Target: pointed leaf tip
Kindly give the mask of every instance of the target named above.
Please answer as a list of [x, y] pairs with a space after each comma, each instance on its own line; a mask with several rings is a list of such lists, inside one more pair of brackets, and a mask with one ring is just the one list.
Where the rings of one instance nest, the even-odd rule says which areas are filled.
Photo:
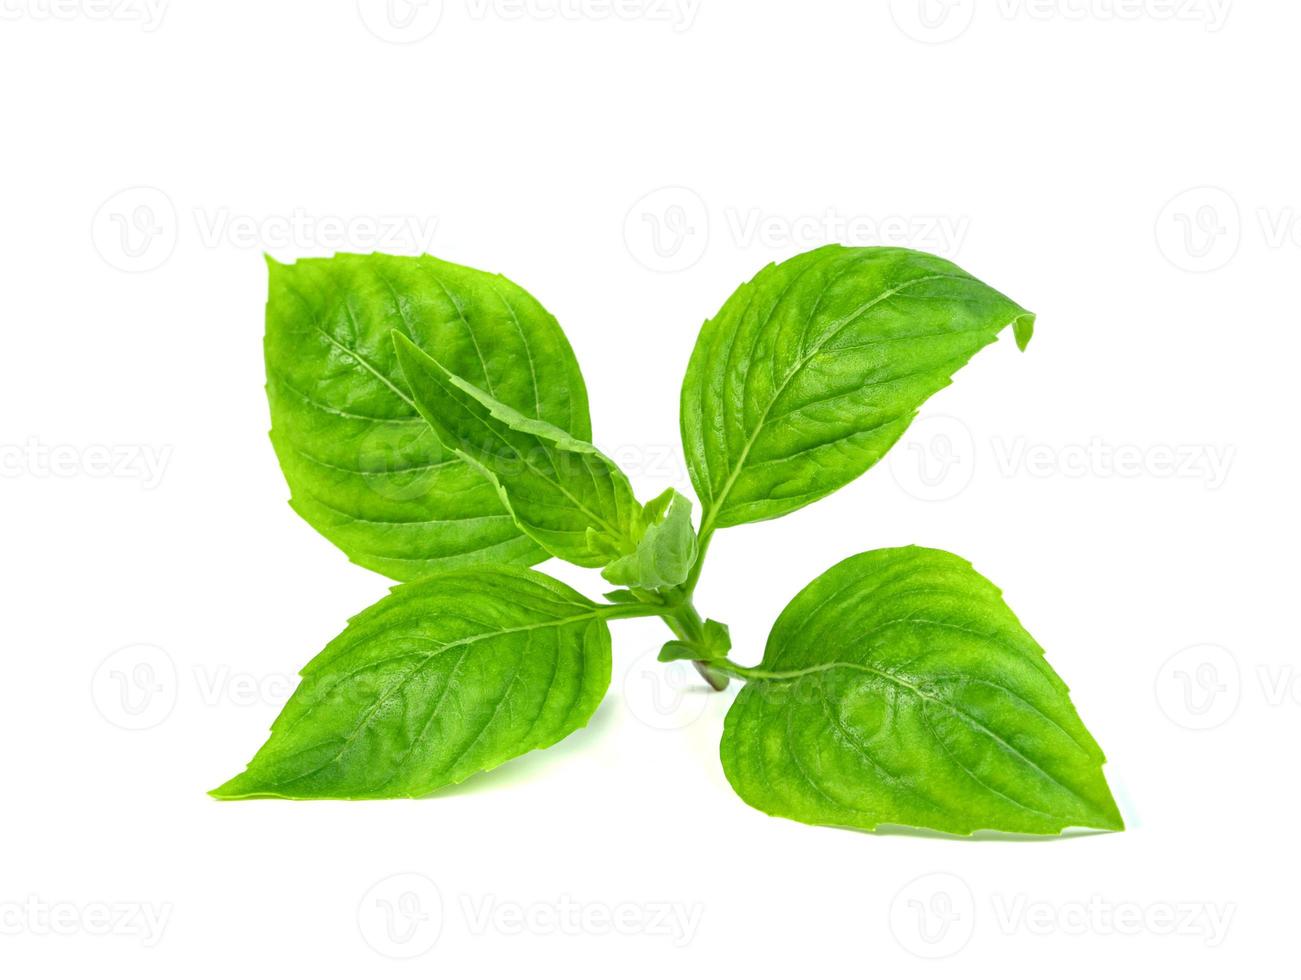
[[1015, 320], [1013, 326], [1015, 339], [1018, 347], [1021, 351], [1025, 351], [1033, 335], [1037, 318], [1036, 314], [1026, 313]]

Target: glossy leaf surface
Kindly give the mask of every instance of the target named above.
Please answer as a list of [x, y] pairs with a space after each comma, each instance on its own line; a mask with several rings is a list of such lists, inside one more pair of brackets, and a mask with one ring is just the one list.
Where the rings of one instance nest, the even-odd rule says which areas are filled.
[[399, 370], [390, 335], [396, 329], [439, 356], [443, 363], [505, 403], [584, 438], [590, 436], [587, 396], [577, 362], [555, 319], [529, 294], [505, 278], [428, 257], [398, 257], [375, 254], [301, 260], [288, 266], [270, 260], [265, 349], [272, 441], [291, 490], [293, 509], [357, 563], [402, 581], [442, 568], [490, 562], [533, 564], [546, 554], [517, 528], [491, 484], [478, 471], [445, 450], [417, 410]]
[[609, 631], [596, 606], [566, 586], [536, 571], [503, 567], [447, 571], [401, 587], [361, 614], [303, 670], [301, 683], [274, 724], [270, 738], [243, 772], [212, 793], [219, 798], [380, 798], [421, 796], [535, 749], [548, 747], [586, 724], [608, 688], [611, 668]]
[[906, 825], [965, 835], [981, 829], [1051, 835], [1070, 827], [1121, 829], [1122, 822], [1102, 772], [1103, 754], [1076, 714], [1066, 687], [993, 586], [961, 559], [945, 552], [913, 547], [866, 552], [838, 564], [806, 587], [786, 608], [772, 630], [761, 666], [728, 712], [721, 756], [728, 780], [744, 800], [764, 812], [809, 823], [872, 829], [882, 825]]
[[767, 267], [737, 291], [701, 330], [680, 395], [682, 437], [692, 480], [705, 511], [701, 531], [779, 517], [833, 492], [874, 465], [903, 433], [924, 401], [949, 383], [951, 376], [1010, 323], [1022, 348], [1030, 341], [1034, 315], [942, 258], [905, 249], [828, 246]]

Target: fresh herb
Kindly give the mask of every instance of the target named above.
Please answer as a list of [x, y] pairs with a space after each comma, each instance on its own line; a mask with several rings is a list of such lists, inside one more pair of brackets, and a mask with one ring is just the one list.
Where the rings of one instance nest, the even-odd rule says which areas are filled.
[[[588, 722], [610, 684], [612, 619], [659, 616], [673, 632], [659, 660], [691, 660], [715, 688], [746, 682], [727, 715], [721, 750], [724, 772], [739, 796], [761, 811], [810, 823], [860, 828], [905, 825], [964, 835], [979, 830], [1051, 835], [1070, 827], [1122, 829], [1123, 823], [1102, 773], [1103, 754], [1079, 719], [1064, 685], [993, 586], [954, 554], [915, 547], [869, 551], [844, 560], [806, 586], [779, 616], [757, 667], [731, 661], [728, 628], [699, 614], [692, 600], [713, 535], [721, 528], [783, 516], [842, 487], [874, 465], [904, 432], [922, 403], [1009, 324], [1024, 350], [1035, 316], [946, 260], [906, 249], [827, 246], [766, 268], [736, 292], [702, 329], [681, 390], [681, 428], [690, 474], [703, 513], [697, 530], [690, 501], [673, 488], [642, 506], [618, 466], [592, 444], [586, 390], [575, 357], [555, 319], [526, 292], [504, 278], [425, 257], [350, 256], [271, 265], [266, 350], [273, 441], [299, 514], [356, 562], [406, 583], [360, 615], [303, 670], [300, 684], [247, 769], [212, 793], [219, 798], [380, 798], [421, 796], [563, 738]], [[597, 603], [529, 567], [549, 556], [597, 569], [618, 589]]]

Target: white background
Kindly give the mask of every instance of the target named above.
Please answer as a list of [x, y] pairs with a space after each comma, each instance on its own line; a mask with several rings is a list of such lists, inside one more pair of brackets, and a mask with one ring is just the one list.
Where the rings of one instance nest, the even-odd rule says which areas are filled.
[[[1, 0], [0, 212], [3, 669], [0, 966], [7, 976], [702, 976], [934, 976], [945, 970], [1212, 977], [1277, 969], [1295, 958], [1298, 688], [1296, 523], [1299, 215], [1295, 4], [1242, 0], [832, 2], [604, 0], [447, 0], [416, 8], [406, 29], [369, 0], [137, 4], [132, 0]], [[795, 516], [718, 535], [698, 598], [705, 614], [731, 623], [738, 660], [756, 662], [774, 615], [808, 580], [851, 552], [913, 542], [957, 551], [998, 584], [1070, 685], [1081, 714], [1103, 746], [1128, 831], [1045, 842], [856, 834], [771, 819], [741, 804], [723, 779], [716, 748], [729, 700], [651, 662], [665, 631], [652, 622], [615, 624], [615, 683], [589, 730], [432, 800], [364, 803], [214, 803], [203, 792], [238, 771], [261, 742], [299, 667], [386, 588], [294, 517], [268, 440], [261, 353], [265, 250], [282, 259], [341, 250], [422, 252], [508, 274], [542, 299], [565, 326], [588, 378], [597, 442], [629, 469], [641, 494], [686, 483], [677, 442], [677, 388], [700, 322], [761, 265], [831, 240], [909, 245], [943, 253], [1040, 314], [1038, 336], [1023, 356], [1006, 337], [935, 397], [887, 465]], [[545, 569], [591, 591], [598, 579], [551, 563]]]

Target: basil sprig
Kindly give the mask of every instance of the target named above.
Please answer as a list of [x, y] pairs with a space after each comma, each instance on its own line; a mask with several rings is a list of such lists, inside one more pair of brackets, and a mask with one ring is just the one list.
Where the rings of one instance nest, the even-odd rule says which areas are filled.
[[[841, 561], [803, 589], [778, 617], [757, 666], [733, 662], [728, 627], [699, 615], [693, 599], [710, 542], [718, 529], [783, 516], [832, 492], [869, 470], [902, 435], [923, 403], [1008, 325], [1023, 350], [1033, 334], [1034, 315], [946, 260], [906, 249], [827, 246], [766, 268], [735, 292], [701, 330], [681, 392], [681, 432], [701, 522], [693, 526], [691, 501], [672, 488], [643, 505], [618, 467], [593, 444], [584, 381], [560, 326], [534, 298], [507, 279], [431, 258], [344, 255], [271, 266], [265, 347], [273, 441], [299, 514], [356, 562], [405, 583], [358, 616], [303, 670], [301, 682], [247, 769], [212, 792], [217, 798], [377, 798], [422, 796], [563, 738], [588, 722], [610, 684], [612, 620], [658, 615], [672, 631], [659, 660], [691, 660], [715, 688], [745, 682], [726, 718], [721, 748], [724, 773], [742, 800], [765, 812], [809, 823], [865, 829], [901, 824], [965, 836], [979, 830], [1052, 835], [1074, 826], [1118, 831], [1124, 824], [1102, 773], [1104, 755], [1079, 718], [1063, 684], [995, 587], [955, 554], [916, 547], [870, 550]], [[597, 569], [617, 588], [599, 603], [528, 567], [549, 556]]]

